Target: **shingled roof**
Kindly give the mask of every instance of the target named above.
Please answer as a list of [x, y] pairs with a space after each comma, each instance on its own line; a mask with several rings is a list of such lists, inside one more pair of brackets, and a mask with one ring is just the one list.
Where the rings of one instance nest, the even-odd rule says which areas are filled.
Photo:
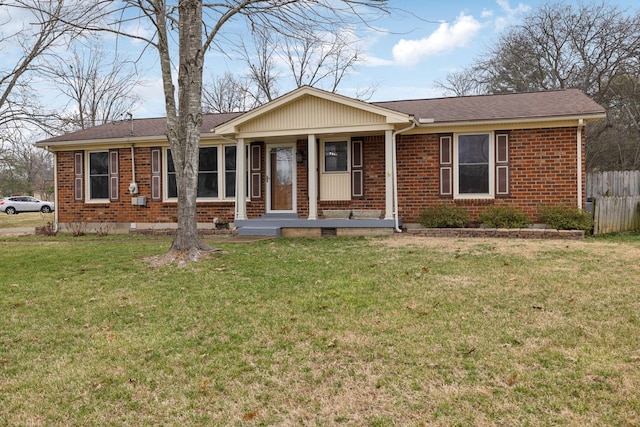
[[[577, 89], [566, 89], [553, 91], [494, 95], [489, 95], [378, 102], [369, 104], [413, 116], [417, 119], [432, 119], [435, 124], [492, 121], [507, 121], [591, 116], [602, 117], [606, 110]], [[147, 118], [146, 119], [122, 120], [51, 138], [37, 143], [38, 146], [45, 146], [50, 143], [117, 140], [138, 139], [161, 137], [166, 134], [166, 118]], [[243, 114], [244, 113], [204, 114], [201, 129], [202, 134], [208, 134], [216, 127]]]
[[[120, 139], [133, 138], [156, 137], [165, 135], [167, 130], [166, 125], [166, 118], [142, 118], [140, 119], [126, 120], [116, 121], [109, 123], [47, 139], [38, 143], [38, 145], [57, 142]], [[201, 133], [210, 133], [213, 128], [242, 114], [243, 113], [227, 113], [223, 114], [209, 114], [203, 115], [203, 122], [201, 126]]]
[[605, 113], [604, 108], [577, 89], [560, 90], [541, 92], [456, 97], [414, 100], [378, 102], [372, 104], [396, 111], [412, 115], [417, 118], [432, 119], [437, 123], [445, 123], [511, 120], [521, 119], [571, 117], [586, 115], [600, 115]]

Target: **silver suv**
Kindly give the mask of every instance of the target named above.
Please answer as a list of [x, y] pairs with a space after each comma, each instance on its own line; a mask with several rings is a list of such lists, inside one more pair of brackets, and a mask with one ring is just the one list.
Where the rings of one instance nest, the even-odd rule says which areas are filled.
[[0, 201], [0, 211], [10, 215], [22, 212], [36, 212], [49, 213], [54, 210], [54, 205], [52, 202], [42, 201], [36, 198], [29, 196], [14, 196], [8, 197]]

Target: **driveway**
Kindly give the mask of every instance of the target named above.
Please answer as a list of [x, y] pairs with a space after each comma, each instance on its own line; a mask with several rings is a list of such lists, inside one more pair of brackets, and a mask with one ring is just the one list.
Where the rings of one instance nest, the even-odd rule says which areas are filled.
[[21, 228], [0, 228], [0, 236], [19, 236], [34, 235], [35, 233], [35, 227], [23, 227]]

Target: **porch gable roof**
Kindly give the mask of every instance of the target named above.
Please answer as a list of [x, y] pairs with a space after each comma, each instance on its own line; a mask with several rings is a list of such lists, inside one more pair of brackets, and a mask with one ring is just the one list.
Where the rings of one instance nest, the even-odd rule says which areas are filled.
[[342, 131], [359, 131], [393, 129], [395, 124], [409, 124], [412, 117], [408, 114], [307, 86], [303, 86], [275, 100], [254, 109], [214, 128], [213, 132], [218, 135], [241, 137], [253, 137], [302, 134], [319, 132]]

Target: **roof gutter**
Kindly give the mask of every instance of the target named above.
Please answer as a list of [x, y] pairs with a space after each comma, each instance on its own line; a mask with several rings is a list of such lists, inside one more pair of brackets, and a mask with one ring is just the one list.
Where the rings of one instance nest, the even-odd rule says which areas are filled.
[[[56, 149], [69, 149], [77, 146], [83, 149], [87, 147], [102, 146], [108, 145], [113, 146], [117, 145], [122, 148], [128, 147], [132, 144], [136, 144], [137, 147], [147, 146], [168, 145], [168, 140], [165, 133], [162, 135], [152, 135], [137, 137], [122, 137], [112, 138], [86, 139], [59, 141], [50, 141], [46, 140], [37, 142], [34, 145], [39, 148], [43, 148], [53, 152]], [[222, 136], [213, 133], [201, 133], [201, 139], [220, 138]]]
[[440, 121], [436, 122], [432, 119], [420, 118], [418, 125], [420, 128], [461, 127], [500, 126], [512, 124], [530, 123], [543, 124], [551, 122], [575, 122], [577, 121], [585, 123], [591, 120], [597, 120], [606, 118], [606, 113], [592, 113], [579, 116], [550, 116], [533, 118], [529, 117], [525, 117], [508, 119], [483, 120], [465, 121]]

